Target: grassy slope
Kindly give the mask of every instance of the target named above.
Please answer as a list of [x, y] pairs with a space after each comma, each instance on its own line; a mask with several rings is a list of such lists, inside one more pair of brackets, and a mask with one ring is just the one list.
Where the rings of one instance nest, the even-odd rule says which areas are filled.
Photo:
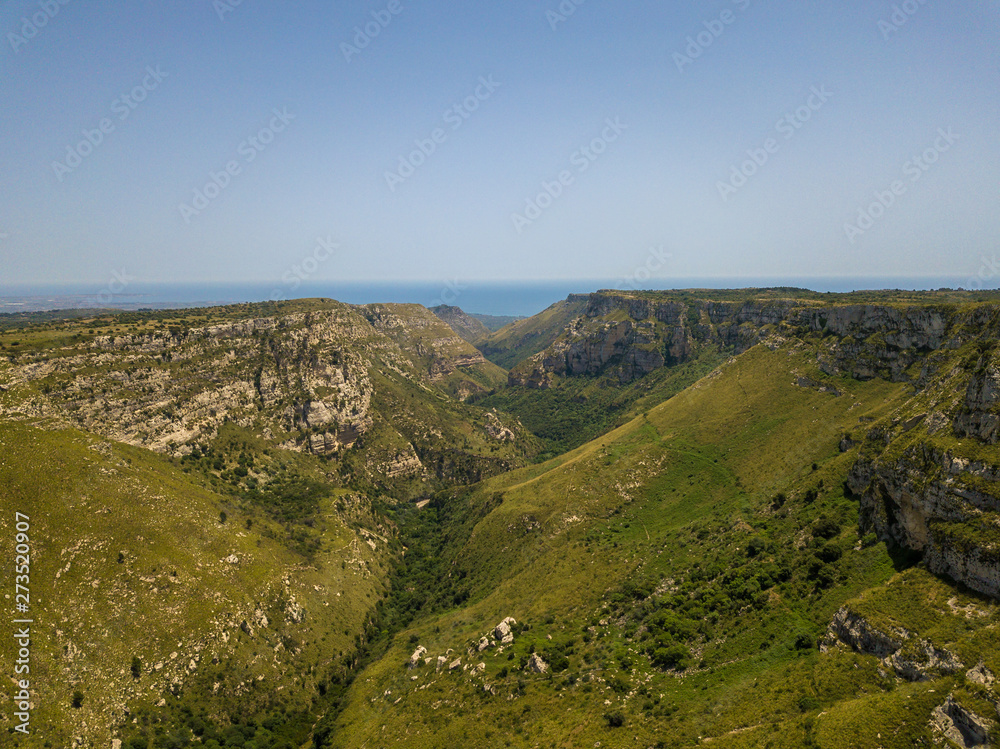
[[489, 335], [490, 329], [478, 318], [466, 313], [458, 307], [446, 305], [440, 305], [430, 308], [430, 311], [451, 327], [456, 334], [467, 342], [473, 343], [479, 339]]
[[477, 404], [514, 414], [523, 425], [543, 441], [546, 451], [541, 457], [550, 457], [578, 447], [622, 424], [641, 412], [681, 391], [726, 359], [725, 355], [713, 349], [706, 349], [695, 358], [683, 364], [659, 369], [634, 382], [623, 385], [615, 377], [578, 377], [558, 378], [553, 387], [537, 390], [520, 387], [504, 388], [482, 399], [473, 399]]
[[[865, 417], [882, 417], [906, 398], [905, 385], [836, 379], [840, 397], [793, 385], [796, 373], [823, 380], [807, 347], [770, 351], [761, 345], [642, 417], [556, 460], [490, 480], [459, 501], [493, 508], [476, 526], [468, 541], [447, 551], [445, 567], [469, 581], [470, 605], [421, 621], [357, 682], [332, 746], [594, 746], [678, 746], [712, 736], [716, 746], [870, 746], [869, 738], [881, 732], [883, 746], [909, 747], [927, 735], [928, 715], [955, 682], [954, 676], [893, 689], [873, 658], [837, 651], [821, 655], [813, 646], [837, 608], [850, 598], [916, 580], [939, 599], [947, 591], [960, 604], [981, 604], [914, 568], [897, 574], [883, 544], [859, 548], [856, 504], [843, 496], [842, 481], [854, 457], [837, 453], [837, 438]], [[976, 628], [948, 629], [946, 612], [939, 605], [917, 629], [956, 645], [970, 663], [989, 651], [995, 636], [980, 626], [998, 618], [994, 607]], [[468, 664], [486, 663], [483, 675], [403, 668], [415, 642]], [[506, 651], [466, 655], [467, 647], [508, 615], [529, 626]], [[651, 638], [687, 648], [686, 671], [662, 671], [650, 662]], [[568, 668], [553, 677], [517, 670], [531, 649], [568, 657]], [[925, 599], [922, 593], [904, 600], [881, 599], [879, 608], [902, 613]], [[612, 729], [601, 715], [620, 713], [626, 727]], [[834, 548], [839, 558], [824, 564], [817, 556]], [[789, 497], [780, 508], [773, 499], [780, 491]]]
[[486, 358], [503, 368], [509, 369], [534, 354], [545, 349], [560, 335], [567, 324], [586, 309], [587, 302], [585, 297], [573, 297], [556, 303], [537, 315], [514, 322], [493, 333], [487, 338], [477, 342], [477, 346]]
[[[167, 692], [171, 682], [183, 682], [184, 700], [207, 720], [244, 720], [262, 711], [292, 715], [305, 712], [296, 731], [309, 730], [317, 683], [335, 660], [354, 649], [354, 638], [384, 589], [389, 556], [384, 542], [370, 549], [333, 509], [339, 493], [328, 493], [314, 530], [321, 540], [319, 551], [308, 560], [274, 539], [286, 535], [271, 519], [216, 493], [160, 456], [71, 430], [51, 431], [0, 421], [0, 554], [13, 560], [14, 512], [30, 515], [31, 558], [33, 731], [56, 746], [69, 746], [73, 737], [83, 735], [106, 747], [127, 705], [134, 713], [167, 697], [166, 714], [178, 702]], [[0, 661], [12, 664], [12, 639], [0, 642]], [[133, 656], [141, 659], [141, 677], [134, 680], [129, 672]], [[69, 707], [75, 689], [86, 695], [81, 709]], [[267, 628], [253, 621], [258, 609], [270, 619]], [[302, 622], [295, 622], [293, 599], [305, 612]], [[9, 745], [42, 746], [30, 739]], [[239, 630], [246, 618], [253, 634]], [[233, 554], [240, 560], [236, 565], [224, 561]], [[11, 705], [0, 708], [8, 717]]]
[[478, 320], [491, 332], [495, 332], [512, 323], [525, 319], [523, 316], [499, 316], [476, 313], [467, 313], [471, 317]]

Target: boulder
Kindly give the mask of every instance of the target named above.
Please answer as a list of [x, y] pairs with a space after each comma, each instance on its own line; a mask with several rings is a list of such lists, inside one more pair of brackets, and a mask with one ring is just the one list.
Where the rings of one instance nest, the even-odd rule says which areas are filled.
[[516, 625], [516, 621], [511, 617], [507, 617], [495, 627], [493, 633], [496, 640], [502, 644], [508, 644], [513, 642], [514, 638], [511, 626]]
[[536, 653], [533, 653], [527, 664], [528, 669], [535, 673], [541, 674], [546, 673], [549, 667], [547, 663]]
[[411, 669], [416, 667], [419, 663], [421, 659], [427, 652], [426, 648], [420, 645], [413, 653], [409, 658], [408, 667]]
[[967, 671], [966, 676], [969, 681], [975, 683], [988, 687], [992, 687], [996, 680], [994, 674], [982, 663]]

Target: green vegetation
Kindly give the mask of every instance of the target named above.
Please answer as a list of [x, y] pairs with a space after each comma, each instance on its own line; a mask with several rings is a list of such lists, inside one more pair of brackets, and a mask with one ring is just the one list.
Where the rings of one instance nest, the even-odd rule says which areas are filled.
[[[926, 520], [928, 539], [991, 570], [998, 563], [996, 443], [955, 431], [952, 419], [993, 408], [967, 399], [973, 377], [990, 383], [994, 346], [983, 338], [997, 295], [950, 292], [825, 295], [790, 288], [755, 291], [610, 292], [570, 299], [477, 341], [490, 363], [420, 306], [379, 304], [354, 309], [325, 299], [178, 311], [36, 318], [0, 329], [0, 480], [5, 508], [31, 515], [33, 613], [40, 624], [32, 652], [39, 684], [33, 727], [57, 747], [82, 734], [101, 747], [118, 738], [125, 749], [196, 746], [268, 749], [394, 746], [557, 747], [568, 746], [913, 747], [939, 740], [930, 718], [948, 695], [979, 716], [995, 721], [999, 699], [989, 680], [973, 678], [975, 665], [1000, 675], [1000, 605], [939, 573], [903, 538], [899, 516], [918, 529], [916, 499], [930, 495], [953, 514]], [[828, 330], [833, 304], [875, 304], [942, 315], [949, 327], [949, 346], [919, 351], [903, 330], [886, 329], [842, 339]], [[507, 384], [505, 367], [524, 366], [530, 356], [606, 332], [625, 347], [587, 374], [563, 372], [539, 388]], [[743, 321], [675, 347], [676, 326], [708, 326], [703, 302], [798, 303], [821, 311], [822, 325]], [[854, 651], [831, 624], [847, 614], [874, 640], [898, 641], [890, 656]], [[662, 319], [633, 319], [630, 303], [663, 302]], [[654, 353], [665, 361], [645, 374], [628, 364]], [[0, 551], [12, 558], [9, 512]], [[0, 658], [12, 656], [11, 638], [0, 643]]]
[[545, 449], [537, 458], [543, 460], [565, 453], [625, 423], [649, 408], [678, 393], [711, 371], [726, 358], [716, 351], [707, 350], [697, 358], [677, 366], [658, 370], [640, 380], [625, 386], [610, 377], [583, 377], [560, 380], [554, 387], [542, 390], [511, 387], [494, 391], [480, 398], [473, 397], [469, 401], [488, 408], [496, 408], [516, 416], [520, 422], [542, 441]]

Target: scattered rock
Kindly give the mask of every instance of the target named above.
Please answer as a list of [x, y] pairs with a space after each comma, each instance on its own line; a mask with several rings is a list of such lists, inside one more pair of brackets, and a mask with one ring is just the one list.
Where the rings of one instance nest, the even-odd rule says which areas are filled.
[[894, 654], [888, 659], [889, 663], [900, 677], [910, 681], [923, 681], [929, 679], [931, 673], [953, 673], [960, 670], [964, 666], [954, 654], [948, 651], [934, 647], [929, 641], [921, 639], [913, 646], [905, 646], [901, 651]]
[[252, 617], [253, 624], [258, 627], [265, 628], [269, 627], [269, 621], [267, 617], [261, 609], [256, 609]]
[[799, 377], [796, 381], [796, 385], [801, 388], [812, 389], [825, 393], [829, 393], [838, 398], [842, 393], [833, 386], [826, 385], [811, 378], [807, 377]]

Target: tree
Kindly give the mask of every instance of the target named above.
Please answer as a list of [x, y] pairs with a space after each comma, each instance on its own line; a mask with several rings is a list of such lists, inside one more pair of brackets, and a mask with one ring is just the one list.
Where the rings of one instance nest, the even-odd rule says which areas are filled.
[[675, 668], [681, 670], [686, 669], [690, 658], [690, 651], [683, 645], [679, 644], [675, 644], [668, 647], [657, 648], [654, 652], [652, 657], [652, 661], [654, 665], [660, 668], [665, 669]]
[[77, 690], [73, 692], [71, 704], [74, 709], [77, 709], [81, 708], [85, 698], [84, 694], [81, 691]]
[[141, 661], [138, 656], [134, 656], [132, 659], [130, 668], [133, 678], [137, 680], [141, 677]]

